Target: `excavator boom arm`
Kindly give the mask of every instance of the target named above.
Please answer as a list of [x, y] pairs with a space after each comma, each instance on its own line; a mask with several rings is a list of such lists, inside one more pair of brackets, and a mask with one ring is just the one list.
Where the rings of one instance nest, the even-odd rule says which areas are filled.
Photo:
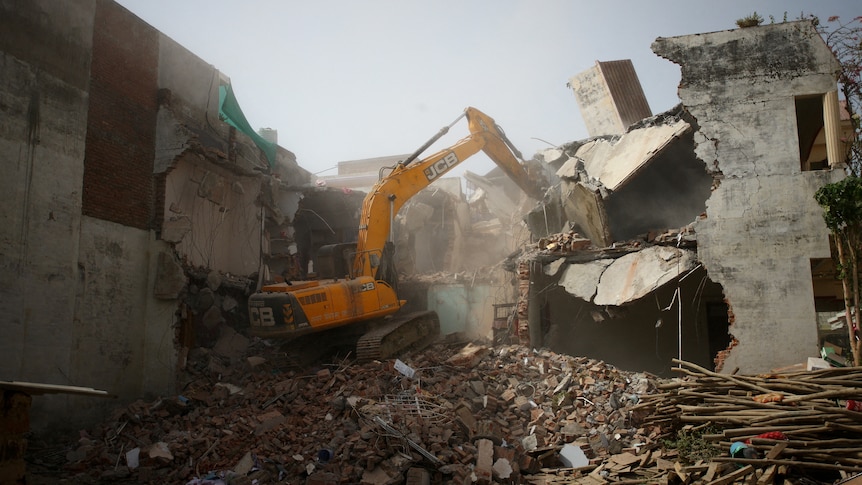
[[[531, 197], [538, 200], [543, 196], [540, 188], [532, 180], [516, 156], [521, 157], [493, 119], [475, 108], [469, 107], [464, 111], [469, 123], [470, 134], [452, 146], [437, 152], [423, 160], [413, 161], [418, 155], [418, 151], [404, 162], [398, 164], [392, 172], [380, 180], [364, 199], [360, 221], [356, 258], [354, 262], [354, 276], [366, 275], [372, 276], [385, 244], [390, 235], [392, 222], [402, 205], [414, 195], [463, 161], [480, 151], [484, 151], [495, 163]], [[431, 142], [443, 135], [452, 124], [442, 130]], [[421, 150], [429, 146], [430, 142], [425, 144]]]

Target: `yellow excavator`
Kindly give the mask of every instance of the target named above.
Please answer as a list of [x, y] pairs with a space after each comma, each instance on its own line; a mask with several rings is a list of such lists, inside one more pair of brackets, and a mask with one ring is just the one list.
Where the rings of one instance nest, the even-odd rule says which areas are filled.
[[[523, 190], [532, 198], [540, 200], [543, 194], [540, 186], [525, 168], [522, 157], [491, 117], [469, 106], [462, 114], [413, 153], [384, 176], [382, 169], [380, 179], [363, 200], [357, 242], [323, 246], [318, 250], [315, 267], [320, 273], [338, 276], [331, 279], [269, 284], [250, 296], [248, 304], [251, 334], [258, 337], [293, 340], [306, 335], [338, 328], [337, 337], [353, 335], [357, 360], [387, 359], [405, 349], [434, 338], [439, 334], [439, 320], [435, 312], [427, 311], [401, 316], [394, 315], [406, 302], [397, 296], [397, 276], [393, 263], [394, 244], [391, 239], [393, 221], [403, 204], [420, 191], [457, 165], [482, 150]], [[423, 159], [419, 156], [465, 116], [471, 133], [453, 145]], [[335, 339], [332, 332], [327, 332], [318, 342], [306, 345], [325, 346]]]

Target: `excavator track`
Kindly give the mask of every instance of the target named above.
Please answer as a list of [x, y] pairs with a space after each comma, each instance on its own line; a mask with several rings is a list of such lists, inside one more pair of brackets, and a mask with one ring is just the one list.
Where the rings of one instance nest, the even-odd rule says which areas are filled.
[[356, 346], [356, 357], [359, 362], [374, 360], [387, 359], [404, 350], [423, 347], [428, 344], [438, 336], [440, 332], [439, 316], [434, 311], [425, 311], [410, 314], [400, 317], [396, 317], [369, 331], [360, 338]]

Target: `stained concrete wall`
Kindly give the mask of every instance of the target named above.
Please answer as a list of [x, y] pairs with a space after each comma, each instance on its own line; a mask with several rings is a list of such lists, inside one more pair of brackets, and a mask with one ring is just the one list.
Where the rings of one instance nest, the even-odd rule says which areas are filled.
[[658, 39], [651, 45], [654, 52], [681, 66], [680, 99], [699, 124], [696, 153], [715, 173], [720, 183], [707, 200], [707, 217], [697, 224], [699, 258], [708, 270], [711, 278], [722, 285], [735, 318], [730, 330], [740, 342], [729, 354], [723, 369], [754, 373], [803, 361], [808, 356], [818, 356], [816, 320], [809, 259], [829, 257], [828, 233], [813, 195], [820, 186], [843, 178], [843, 171], [800, 172], [794, 96], [825, 93], [836, 88], [837, 62], [809, 22], [793, 22], [727, 31]]
[[[106, 390], [124, 400], [144, 396], [171, 395], [176, 391], [174, 384], [176, 365], [173, 322], [177, 306], [176, 300], [154, 298], [158, 253], [171, 251], [166, 243], [156, 240], [153, 231], [144, 231], [85, 216], [81, 222], [77, 277], [74, 286], [76, 293], [74, 317], [68, 324], [72, 334], [70, 340], [57, 342], [59, 348], [70, 351], [70, 382]], [[70, 396], [68, 406], [76, 410], [74, 419], [97, 419], [117, 405], [114, 401]]]
[[[117, 395], [122, 401], [175, 393], [176, 324], [184, 277], [173, 243], [181, 241], [182, 227], [161, 226], [173, 215], [190, 213], [207, 237], [195, 238], [193, 243], [210, 246], [193, 257], [194, 248], [178, 255], [194, 263], [212, 263], [214, 271], [239, 272], [255, 270], [259, 259], [257, 194], [261, 193], [260, 175], [251, 166], [260, 161], [260, 152], [240, 133], [230, 142], [230, 129], [218, 121], [213, 101], [214, 69], [111, 0], [60, 1], [0, 1], [0, 155], [4, 176], [0, 180], [0, 308], [0, 379], [92, 387]], [[32, 425], [33, 431], [77, 429], [101, 418], [117, 401], [57, 395], [36, 397], [33, 402]], [[274, 170], [285, 183], [307, 183], [307, 173], [297, 167], [292, 153], [280, 148]], [[191, 212], [182, 198], [190, 193], [208, 207]], [[182, 166], [182, 156], [198, 157]], [[168, 232], [177, 240], [161, 239]], [[127, 63], [135, 69], [116, 68]], [[147, 71], [143, 81], [137, 71]]]
[[[4, 209], [0, 213], [0, 326], [4, 335], [0, 342], [0, 378], [92, 386], [98, 384], [91, 379], [80, 381], [72, 370], [75, 351], [69, 344], [75, 333], [73, 321], [77, 305], [79, 272], [83, 163], [87, 120], [89, 70], [95, 2], [84, 0], [66, 3], [60, 9], [56, 1], [0, 2], [0, 70], [3, 74], [0, 86], [0, 155], [4, 176], [0, 178], [0, 195]], [[45, 398], [34, 401], [33, 416], [34, 426], [44, 414]]]
[[[127, 398], [173, 391], [174, 356], [172, 322], [176, 305], [152, 298], [156, 255], [167, 246], [154, 240], [152, 232], [82, 215], [85, 148], [90, 104], [90, 70], [94, 24], [99, 1], [79, 0], [60, 4], [50, 1], [0, 3], [0, 72], [4, 72], [0, 88], [0, 156], [4, 173], [0, 181], [4, 210], [0, 216], [0, 327], [4, 333], [0, 343], [0, 379], [93, 387]], [[115, 401], [50, 394], [33, 399], [32, 430], [71, 428], [99, 418]]]

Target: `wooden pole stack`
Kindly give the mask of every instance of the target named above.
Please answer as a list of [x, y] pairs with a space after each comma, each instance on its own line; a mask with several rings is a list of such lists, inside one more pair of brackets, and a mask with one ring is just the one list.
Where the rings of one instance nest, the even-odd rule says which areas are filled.
[[[758, 450], [760, 458], [750, 459], [719, 457], [714, 461], [732, 461], [742, 465], [767, 466], [780, 465], [823, 470], [837, 470], [845, 472], [862, 472], [862, 412], [848, 409], [856, 401], [862, 402], [862, 367], [837, 368], [782, 374], [751, 376], [718, 374], [689, 362], [674, 360], [684, 377], [660, 384], [662, 393], [647, 397], [637, 406], [652, 411], [643, 424], [673, 425], [678, 428], [687, 425], [702, 426], [711, 425], [721, 432], [701, 436], [727, 451], [732, 442], [741, 441]], [[774, 439], [759, 437], [763, 432], [782, 432], [788, 439]]]

